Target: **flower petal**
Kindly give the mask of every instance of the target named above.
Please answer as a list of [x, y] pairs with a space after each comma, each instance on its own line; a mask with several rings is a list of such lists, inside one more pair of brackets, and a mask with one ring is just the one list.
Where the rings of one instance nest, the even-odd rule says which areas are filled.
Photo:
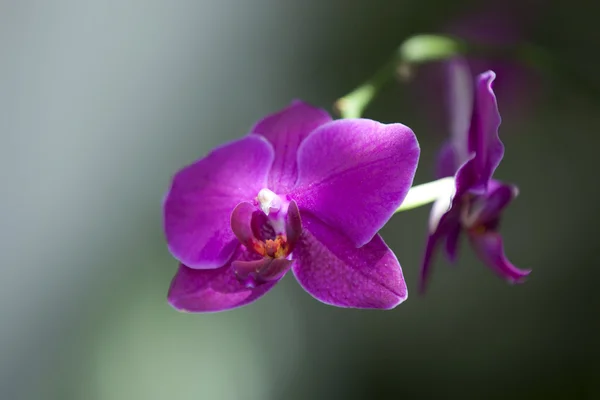
[[[257, 212], [257, 207], [248, 202], [240, 202], [234, 209], [230, 216], [231, 229], [238, 240], [241, 243], [249, 249], [253, 249], [253, 244], [260, 237], [261, 229], [257, 222], [253, 223], [251, 222], [258, 220], [252, 216]], [[265, 216], [265, 220], [267, 215], [260, 213]]]
[[448, 182], [448, 184], [443, 186], [440, 190], [439, 197], [434, 202], [431, 209], [429, 217], [428, 230], [430, 234], [437, 231], [442, 223], [442, 219], [447, 219], [447, 214], [452, 214], [453, 218], [459, 215], [460, 204], [460, 200], [456, 195], [457, 186], [455, 182]]
[[460, 169], [457, 174], [467, 174], [471, 176], [471, 190], [478, 192], [486, 191], [490, 180], [495, 170], [499, 164], [504, 154], [504, 146], [499, 138], [498, 131], [501, 122], [501, 118], [498, 109], [495, 95], [492, 88], [492, 84], [496, 76], [493, 71], [488, 71], [479, 75], [476, 80], [474, 107], [469, 131], [468, 146], [469, 153], [476, 154], [474, 158]]
[[436, 232], [428, 235], [425, 249], [422, 261], [420, 270], [419, 289], [419, 293], [421, 294], [425, 293], [431, 271], [432, 264], [440, 239], [441, 241], [442, 236]]
[[307, 138], [300, 147], [298, 153], [298, 186], [290, 193], [290, 197], [296, 200], [302, 214], [307, 210], [349, 237], [355, 246], [359, 247], [369, 242], [393, 214], [404, 199], [412, 183], [419, 156], [419, 145], [413, 132], [407, 127], [401, 124], [393, 124], [385, 125], [375, 121], [364, 119], [345, 119], [334, 121], [320, 127]]
[[496, 272], [500, 276], [512, 283], [521, 283], [532, 270], [521, 270], [514, 266], [505, 256], [503, 246], [503, 242], [500, 234], [496, 232], [489, 232], [481, 234], [470, 232], [469, 237], [473, 247], [482, 261]]
[[518, 194], [518, 189], [513, 185], [505, 184], [496, 180], [491, 180], [489, 190], [484, 195], [476, 196], [472, 203], [468, 214], [464, 222], [465, 226], [469, 227], [481, 225], [495, 224], [502, 212]]
[[456, 261], [457, 257], [459, 240], [461, 232], [461, 227], [458, 223], [452, 227], [448, 229], [446, 236], [445, 249], [446, 255], [449, 262], [453, 263]]
[[407, 298], [407, 290], [400, 265], [394, 254], [387, 246], [378, 234], [372, 240], [361, 248], [357, 248], [344, 236], [310, 215], [303, 214], [304, 231], [294, 253], [295, 262], [292, 269], [301, 286], [316, 299], [328, 304], [340, 307], [379, 309], [392, 309]]
[[184, 168], [174, 176], [171, 187], [164, 200], [164, 227], [169, 249], [176, 259], [191, 268], [207, 269], [221, 267], [231, 256], [237, 245], [237, 241], [230, 227], [230, 215], [238, 203], [254, 199], [261, 188], [265, 187], [268, 172], [273, 160], [273, 149], [265, 139], [257, 135], [252, 135], [222, 146], [214, 150], [207, 156]]
[[[448, 81], [449, 90], [448, 93], [448, 105], [450, 125], [450, 141], [455, 153], [455, 165], [464, 163], [468, 157], [468, 134], [472, 116], [474, 99], [473, 78], [467, 62], [462, 58], [453, 58], [447, 63]], [[455, 169], [450, 175], [457, 171]]]
[[287, 240], [290, 247], [290, 253], [294, 248], [301, 236], [303, 228], [301, 218], [297, 204], [293, 199], [289, 204], [286, 219], [285, 227]]
[[456, 255], [456, 249], [461, 228], [459, 219], [460, 211], [459, 207], [454, 207], [444, 212], [442, 207], [451, 205], [449, 200], [444, 201], [441, 199], [448, 199], [447, 195], [435, 202], [430, 215], [430, 227], [420, 271], [419, 293], [425, 292], [429, 276], [431, 273], [431, 265], [439, 244], [442, 240], [446, 240], [446, 253], [450, 261], [453, 262]]
[[331, 121], [331, 116], [325, 111], [300, 101], [294, 101], [286, 108], [274, 114], [268, 116], [256, 124], [250, 132], [262, 135], [270, 141], [275, 150], [275, 159], [269, 176], [268, 187], [276, 193], [286, 193], [293, 187], [296, 182], [298, 174], [297, 159], [297, 150], [304, 139], [317, 127]]
[[[260, 298], [276, 284], [278, 280], [265, 283], [254, 288], [247, 287], [236, 277], [230, 261], [223, 267], [210, 270], [201, 270], [189, 268], [182, 264], [172, 281], [168, 296], [169, 303], [177, 310], [194, 313], [223, 311], [243, 306]], [[233, 260], [242, 259], [253, 259], [251, 254], [238, 249], [236, 256]]]
[[437, 161], [436, 172], [436, 176], [438, 179], [446, 177], [453, 176], [456, 172], [458, 168], [457, 157], [456, 152], [454, 146], [451, 142], [448, 142], [443, 145], [438, 154]]

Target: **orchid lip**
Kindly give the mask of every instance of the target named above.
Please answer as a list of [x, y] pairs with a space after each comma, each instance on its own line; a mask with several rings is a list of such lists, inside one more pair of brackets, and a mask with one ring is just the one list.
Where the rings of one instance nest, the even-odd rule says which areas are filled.
[[[246, 285], [252, 287], [281, 277], [291, 266], [290, 256], [301, 233], [302, 227], [297, 204], [293, 200], [288, 204], [281, 202], [281, 198], [267, 189], [263, 189], [257, 199], [262, 202], [257, 206], [247, 202], [239, 204], [234, 210], [231, 217], [231, 228], [238, 240], [253, 254], [259, 258], [253, 261], [239, 261], [232, 264], [238, 279]], [[276, 213], [265, 213], [265, 209], [270, 210], [274, 200], [282, 206]]]

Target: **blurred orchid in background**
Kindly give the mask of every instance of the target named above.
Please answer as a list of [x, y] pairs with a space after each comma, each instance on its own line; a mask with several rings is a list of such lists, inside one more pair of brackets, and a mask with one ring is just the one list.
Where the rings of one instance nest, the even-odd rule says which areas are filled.
[[434, 203], [430, 216], [429, 235], [421, 268], [421, 290], [425, 289], [434, 253], [439, 245], [444, 241], [446, 255], [450, 261], [455, 261], [460, 236], [462, 232], [466, 233], [474, 249], [483, 262], [508, 281], [514, 283], [521, 282], [531, 271], [517, 269], [505, 256], [502, 239], [497, 230], [503, 209], [519, 194], [517, 188], [513, 185], [503, 183], [491, 178], [504, 155], [504, 147], [498, 136], [498, 129], [501, 121], [492, 85], [496, 76], [493, 71], [487, 71], [477, 76], [474, 83], [470, 70], [463, 59], [454, 59], [448, 65], [450, 92], [449, 104], [451, 117], [450, 126], [451, 137], [441, 150], [438, 162], [438, 177], [455, 176], [455, 185], [451, 188], [452, 192], [442, 196]]

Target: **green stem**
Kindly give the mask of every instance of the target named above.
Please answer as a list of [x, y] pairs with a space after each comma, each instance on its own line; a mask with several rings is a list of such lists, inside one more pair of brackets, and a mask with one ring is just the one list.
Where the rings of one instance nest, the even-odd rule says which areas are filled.
[[464, 43], [454, 38], [446, 36], [422, 34], [410, 37], [398, 48], [391, 60], [387, 63], [365, 82], [348, 94], [337, 100], [334, 107], [342, 118], [360, 118], [366, 108], [385, 84], [392, 80], [398, 72], [410, 76], [411, 66], [418, 64], [438, 60], [450, 58], [465, 51]]
[[410, 77], [415, 66], [424, 63], [443, 60], [462, 55], [466, 55], [478, 58], [491, 59], [510, 59], [522, 62], [547, 74], [548, 78], [559, 81], [565, 81], [576, 86], [596, 101], [600, 92], [600, 85], [578, 70], [574, 65], [570, 57], [553, 54], [541, 47], [530, 43], [509, 46], [503, 45], [492, 45], [475, 42], [466, 42], [450, 36], [427, 34], [420, 34], [407, 38], [396, 51], [390, 61], [386, 64], [364, 83], [348, 94], [336, 101], [335, 107], [342, 118], [359, 118], [380, 90], [397, 75], [405, 77]]
[[433, 202], [442, 196], [451, 196], [454, 189], [454, 177], [447, 177], [434, 181], [418, 185], [411, 187], [408, 193], [400, 207], [394, 212], [396, 213], [413, 209]]
[[342, 118], [359, 118], [363, 115], [364, 110], [371, 102], [381, 88], [394, 77], [394, 70], [397, 64], [396, 59], [387, 63], [381, 68], [370, 78], [364, 83], [345, 96], [337, 100], [334, 106]]

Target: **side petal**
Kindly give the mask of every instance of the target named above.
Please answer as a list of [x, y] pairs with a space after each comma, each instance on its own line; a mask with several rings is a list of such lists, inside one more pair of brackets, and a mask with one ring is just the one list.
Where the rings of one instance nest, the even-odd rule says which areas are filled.
[[275, 159], [269, 176], [268, 187], [276, 193], [286, 193], [293, 187], [297, 179], [297, 150], [304, 139], [317, 127], [331, 121], [331, 116], [325, 111], [300, 101], [294, 101], [289, 106], [278, 112], [268, 116], [256, 124], [250, 132], [262, 135], [272, 144], [275, 151]]
[[514, 266], [505, 256], [503, 246], [503, 242], [500, 234], [496, 232], [488, 232], [482, 234], [470, 233], [469, 237], [474, 249], [480, 258], [485, 264], [496, 272], [501, 277], [512, 283], [519, 283], [523, 282], [525, 277], [528, 276], [531, 270], [521, 270]]
[[260, 228], [253, 229], [252, 222], [254, 213], [256, 212], [257, 208], [248, 202], [240, 202], [233, 210], [230, 217], [230, 223], [232, 231], [240, 243], [241, 243], [249, 249], [252, 249], [254, 244], [257, 240], [258, 235], [255, 233], [260, 232]]
[[[193, 313], [216, 312], [240, 307], [255, 301], [269, 291], [277, 283], [279, 279], [274, 280], [252, 288], [245, 286], [236, 276], [230, 262], [224, 266], [216, 269], [208, 270], [193, 269], [181, 264], [178, 271], [172, 281], [168, 295], [168, 301], [176, 310]], [[238, 255], [231, 261], [252, 259], [249, 255], [238, 250]]]
[[420, 152], [417, 140], [411, 129], [401, 124], [391, 124], [387, 125], [367, 119], [345, 119], [334, 121], [320, 127], [304, 141], [298, 152], [298, 184], [289, 196], [296, 200], [301, 212], [309, 211], [325, 222], [347, 235], [358, 248], [369, 242], [393, 214], [403, 201], [412, 183]]
[[472, 164], [476, 178], [474, 190], [478, 191], [487, 189], [488, 184], [495, 170], [503, 157], [504, 151], [504, 146], [499, 138], [498, 131], [501, 121], [496, 99], [492, 86], [496, 76], [493, 71], [488, 71], [481, 74], [476, 78], [475, 93], [475, 100], [469, 133], [469, 139], [468, 148], [469, 152], [476, 154]]
[[232, 255], [238, 243], [230, 227], [230, 216], [237, 204], [244, 201], [253, 201], [260, 189], [266, 186], [267, 175], [273, 160], [273, 149], [265, 139], [256, 135], [252, 135], [222, 146], [214, 150], [207, 156], [184, 168], [175, 175], [163, 204], [164, 228], [169, 249], [175, 258], [190, 268], [207, 269], [222, 266]]
[[374, 309], [390, 309], [395, 307], [407, 298], [407, 289], [399, 263], [394, 254], [387, 246], [378, 234], [372, 240], [361, 248], [357, 248], [347, 238], [321, 222], [312, 216], [303, 214], [304, 231], [293, 255], [295, 262], [292, 269], [300, 285], [316, 299], [324, 303], [340, 307]]
[[293, 199], [288, 206], [288, 211], [286, 217], [285, 228], [287, 240], [290, 247], [290, 252], [292, 252], [296, 244], [300, 238], [303, 230], [302, 221], [297, 204]]

